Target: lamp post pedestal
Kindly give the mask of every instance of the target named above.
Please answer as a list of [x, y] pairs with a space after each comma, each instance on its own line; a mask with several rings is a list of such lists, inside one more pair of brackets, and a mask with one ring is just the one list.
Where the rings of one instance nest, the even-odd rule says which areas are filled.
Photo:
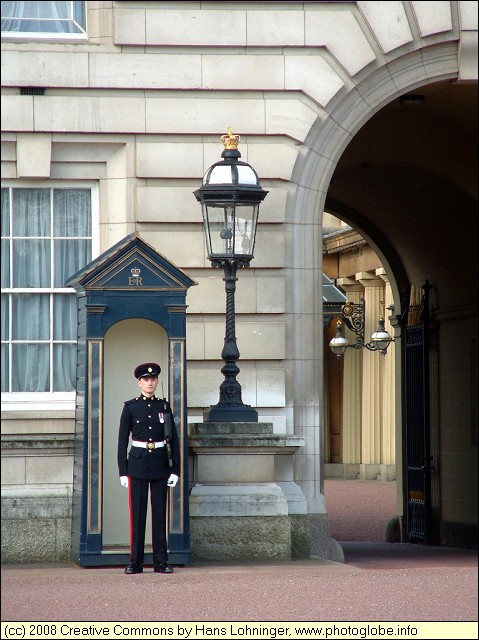
[[293, 480], [293, 456], [304, 444], [304, 439], [298, 436], [273, 433], [273, 423], [210, 422], [190, 424], [189, 445], [196, 483], [190, 491], [190, 522], [193, 557], [199, 561], [264, 560], [287, 560], [310, 557], [311, 536], [306, 499], [300, 488]]
[[[204, 418], [206, 422], [247, 422], [245, 423], [254, 422], [252, 423], [258, 422], [258, 414], [256, 410], [249, 405], [235, 406], [226, 406], [225, 404], [218, 403], [218, 404], [205, 411]], [[220, 394], [224, 385], [225, 382], [220, 386]]]
[[218, 403], [205, 412], [205, 422], [258, 422], [258, 413], [252, 406], [243, 404], [241, 386], [236, 377], [240, 371], [236, 363], [240, 356], [236, 341], [235, 328], [235, 304], [236, 278], [237, 268], [249, 268], [249, 260], [230, 259], [211, 259], [212, 266], [217, 268], [222, 267], [224, 272], [224, 277], [226, 296], [226, 326], [223, 350], [221, 356], [225, 364], [221, 370], [225, 378], [220, 386]]

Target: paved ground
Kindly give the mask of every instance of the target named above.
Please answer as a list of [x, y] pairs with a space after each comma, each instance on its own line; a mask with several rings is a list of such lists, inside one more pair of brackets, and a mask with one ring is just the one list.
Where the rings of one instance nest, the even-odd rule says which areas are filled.
[[[394, 512], [394, 486], [338, 480], [327, 482], [325, 493], [331, 520], [331, 533], [344, 532], [339, 538], [345, 554], [345, 563], [311, 560], [275, 563], [227, 564], [196, 564], [177, 568], [172, 575], [154, 574], [149, 567], [142, 575], [126, 576], [121, 568], [80, 568], [75, 565], [2, 565], [2, 621], [173, 621], [177, 622], [210, 621], [352, 621], [478, 621], [477, 551], [381, 542], [385, 524]], [[367, 526], [360, 527], [365, 510], [371, 514], [364, 519]]]
[[377, 482], [364, 482], [353, 480], [342, 480], [326, 479], [324, 489], [327, 510], [331, 537], [339, 541], [376, 542], [385, 542], [385, 529], [388, 522], [397, 513], [396, 504], [396, 482], [385, 483]]

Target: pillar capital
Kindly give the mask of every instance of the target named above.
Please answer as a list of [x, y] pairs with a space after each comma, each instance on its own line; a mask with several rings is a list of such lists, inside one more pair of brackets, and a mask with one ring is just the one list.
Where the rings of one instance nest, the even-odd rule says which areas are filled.
[[363, 286], [353, 278], [349, 277], [346, 277], [337, 279], [337, 285], [344, 289], [346, 291], [354, 291], [363, 292]]
[[364, 288], [384, 287], [384, 281], [374, 273], [368, 272], [358, 272], [355, 276], [357, 282], [359, 282]]
[[386, 271], [383, 267], [381, 267], [375, 270], [375, 272], [376, 276], [382, 279], [385, 283], [389, 283], [390, 282], [389, 277]]

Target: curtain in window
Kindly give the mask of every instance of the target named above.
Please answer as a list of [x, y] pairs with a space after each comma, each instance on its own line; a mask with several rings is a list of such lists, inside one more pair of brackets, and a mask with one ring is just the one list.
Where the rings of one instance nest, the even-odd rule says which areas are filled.
[[[13, 213], [12, 244], [13, 250], [12, 261], [13, 281], [11, 286], [15, 288], [51, 288], [51, 241], [43, 236], [51, 236], [51, 201], [49, 189], [14, 189], [13, 194]], [[12, 392], [43, 392], [49, 390], [50, 359], [49, 355], [50, 319], [49, 294], [20, 293], [12, 296], [12, 339], [27, 341], [47, 340], [47, 344], [12, 344]]]
[[6, 288], [10, 286], [10, 246], [8, 238], [10, 234], [10, 203], [9, 190], [5, 188], [1, 188], [1, 234], [2, 238], [1, 243], [1, 287]]
[[85, 265], [91, 261], [91, 242], [87, 240], [73, 239], [79, 236], [91, 236], [91, 198], [89, 190], [73, 189], [62, 189], [54, 191], [54, 209], [55, 213], [54, 224], [54, 237], [62, 236], [66, 239], [59, 239], [54, 241], [54, 287], [60, 288], [65, 286], [65, 281]]
[[18, 366], [12, 368], [12, 392], [40, 392], [49, 391], [50, 385], [50, 369], [47, 365], [49, 358], [49, 344], [12, 344], [12, 351], [13, 360], [17, 362]]
[[[70, 340], [77, 340], [77, 305], [76, 296], [65, 294], [59, 294], [54, 296], [53, 323], [53, 341]], [[76, 344], [60, 344], [56, 343], [53, 347], [53, 370], [54, 374], [53, 383], [53, 391], [74, 391], [76, 382]]]
[[40, 33], [50, 32], [65, 33], [77, 32], [78, 30], [72, 22], [72, 13], [71, 8], [73, 3], [68, 1], [42, 1], [2, 1], [1, 5], [2, 13], [2, 31], [13, 32]]
[[[59, 288], [64, 287], [67, 279], [91, 261], [91, 240], [77, 238], [91, 235], [91, 194], [89, 189], [59, 189], [54, 191], [54, 237], [63, 236], [63, 238], [54, 240], [54, 287]], [[75, 369], [76, 361], [76, 345], [69, 344], [54, 344], [54, 378], [53, 382], [54, 390], [74, 391], [75, 387], [76, 373]], [[69, 295], [56, 295], [55, 299], [54, 314], [54, 340], [77, 340], [77, 318], [76, 297]]]
[[53, 391], [67, 391], [65, 392], [75, 391], [76, 387], [76, 345], [68, 344], [59, 344], [54, 346], [53, 356], [54, 358], [54, 369]]
[[9, 309], [8, 296], [4, 294], [1, 294], [1, 338], [2, 342], [1, 349], [1, 391], [8, 391], [9, 385], [9, 345], [2, 341], [8, 341], [9, 335]]
[[50, 296], [46, 294], [14, 294], [12, 298], [12, 340], [35, 341], [45, 340], [47, 344], [12, 344], [12, 370], [13, 374], [12, 385], [12, 392], [40, 392], [49, 391], [50, 379], [49, 375], [50, 369], [49, 355], [50, 319]]
[[[91, 261], [91, 189], [2, 188], [2, 283], [2, 287], [10, 291], [2, 294], [2, 363], [2, 391], [21, 392], [69, 392], [75, 390], [76, 374], [77, 307], [75, 294], [59, 291], [64, 288], [66, 279]], [[11, 275], [9, 268], [11, 259]]]
[[[14, 189], [13, 194], [13, 208], [14, 212], [13, 221], [13, 287], [17, 288], [42, 287], [51, 287], [51, 242], [44, 236], [51, 237], [51, 202], [49, 189]], [[21, 239], [16, 236], [23, 236]]]
[[[8, 238], [10, 234], [10, 201], [9, 190], [2, 187], [1, 192], [1, 234], [2, 238], [1, 243], [1, 289], [10, 287], [10, 246]], [[9, 301], [7, 295], [1, 293], [1, 338], [2, 342], [1, 349], [1, 392], [9, 390], [9, 348], [7, 344], [2, 343], [9, 340]]]

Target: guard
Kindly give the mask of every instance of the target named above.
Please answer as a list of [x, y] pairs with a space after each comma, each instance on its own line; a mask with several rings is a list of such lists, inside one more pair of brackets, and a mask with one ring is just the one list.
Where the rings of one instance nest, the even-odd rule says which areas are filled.
[[[168, 402], [155, 395], [161, 368], [157, 363], [142, 363], [135, 368], [134, 375], [141, 390], [141, 395], [131, 400], [125, 402], [120, 420], [118, 440], [118, 465], [121, 485], [129, 489], [130, 527], [130, 563], [125, 570], [125, 574], [134, 574], [143, 573], [144, 550], [148, 497], [151, 491], [152, 540], [154, 573], [173, 573], [173, 568], [168, 562], [166, 521], [168, 488], [176, 485], [180, 472], [180, 453], [179, 442], [171, 408]], [[131, 449], [127, 451], [131, 435]]]

